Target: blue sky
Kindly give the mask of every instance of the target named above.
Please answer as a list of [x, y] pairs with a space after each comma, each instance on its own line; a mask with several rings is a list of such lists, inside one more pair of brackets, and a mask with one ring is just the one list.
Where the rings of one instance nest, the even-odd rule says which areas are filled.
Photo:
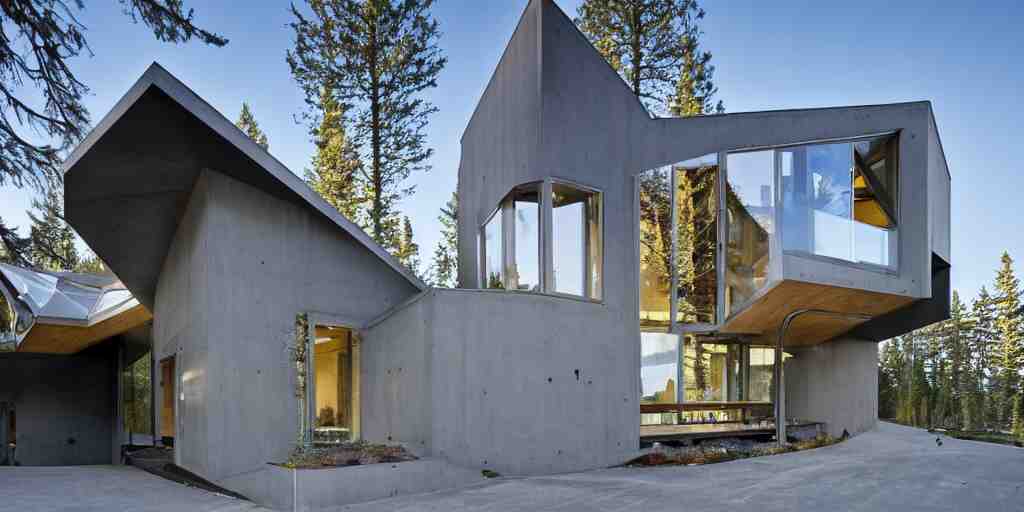
[[[704, 46], [713, 53], [719, 95], [729, 112], [922, 100], [932, 100], [953, 180], [953, 285], [970, 298], [982, 284], [991, 282], [1002, 250], [1024, 259], [1024, 232], [1014, 215], [1024, 184], [1014, 148], [1022, 148], [1016, 120], [1024, 117], [1019, 97], [1024, 71], [1020, 61], [1024, 35], [1015, 24], [1024, 17], [1024, 8], [1013, 2], [993, 1], [971, 5], [949, 2], [900, 2], [867, 0], [841, 3], [780, 0], [770, 2], [732, 0], [728, 2], [705, 2]], [[97, 122], [153, 60], [159, 62], [232, 120], [236, 118], [242, 101], [248, 101], [270, 142], [270, 151], [297, 174], [308, 165], [313, 152], [306, 129], [293, 121], [303, 107], [301, 94], [291, 78], [283, 56], [292, 43], [287, 1], [249, 1], [243, 10], [233, 2], [190, 2], [201, 25], [227, 36], [232, 42], [220, 49], [194, 43], [178, 46], [157, 43], [145, 26], [133, 25], [121, 14], [118, 1], [90, 2], [81, 17], [94, 55], [75, 59], [74, 70], [93, 90], [86, 104]], [[455, 188], [461, 133], [527, 1], [440, 0], [435, 10], [444, 34], [441, 43], [450, 61], [430, 97], [440, 110], [429, 125], [428, 142], [436, 151], [432, 172], [412, 178], [418, 192], [402, 206], [412, 218], [424, 261], [438, 240], [436, 214]], [[30, 196], [26, 190], [0, 190], [0, 217], [10, 224], [25, 225]], [[559, 5], [572, 15], [580, 0], [559, 0]]]

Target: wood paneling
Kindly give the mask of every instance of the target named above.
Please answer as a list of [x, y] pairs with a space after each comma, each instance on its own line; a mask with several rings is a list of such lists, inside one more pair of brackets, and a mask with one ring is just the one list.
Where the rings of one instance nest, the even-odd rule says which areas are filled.
[[[785, 317], [791, 312], [802, 309], [816, 309], [875, 317], [903, 307], [915, 300], [909, 297], [841, 287], [787, 280], [779, 283], [765, 293], [752, 304], [726, 321], [720, 332], [763, 336], [763, 343], [774, 345], [778, 329]], [[792, 322], [784, 344], [788, 347], [813, 345], [824, 342], [847, 332], [866, 320], [841, 318], [807, 313]]]
[[19, 345], [17, 350], [21, 352], [59, 354], [73, 354], [113, 336], [117, 335], [144, 324], [153, 318], [145, 307], [139, 305], [122, 313], [88, 327], [44, 324], [36, 324], [31, 330], [28, 335]]

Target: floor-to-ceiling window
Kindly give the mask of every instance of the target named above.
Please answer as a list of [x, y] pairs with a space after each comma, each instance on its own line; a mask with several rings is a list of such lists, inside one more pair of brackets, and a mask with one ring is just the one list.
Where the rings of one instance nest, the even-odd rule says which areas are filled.
[[358, 390], [358, 341], [354, 333], [348, 328], [321, 324], [315, 326], [312, 360], [313, 392], [313, 443], [318, 444], [329, 444], [342, 442], [358, 438], [358, 419], [359, 413]]
[[770, 242], [774, 229], [774, 151], [760, 151], [729, 154], [726, 168], [727, 182], [726, 190], [727, 238], [725, 261], [725, 276], [726, 282], [724, 298], [728, 315], [734, 313], [752, 298], [768, 283], [770, 256]]

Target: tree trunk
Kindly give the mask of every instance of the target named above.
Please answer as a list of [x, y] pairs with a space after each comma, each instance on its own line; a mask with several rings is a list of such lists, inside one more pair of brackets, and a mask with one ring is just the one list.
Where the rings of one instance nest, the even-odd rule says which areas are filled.
[[371, 219], [374, 239], [379, 243], [384, 243], [382, 189], [383, 181], [381, 165], [381, 120], [380, 91], [381, 87], [379, 75], [377, 29], [375, 22], [371, 22], [368, 53], [368, 64], [371, 77], [371, 124], [372, 174], [373, 189], [372, 194]]

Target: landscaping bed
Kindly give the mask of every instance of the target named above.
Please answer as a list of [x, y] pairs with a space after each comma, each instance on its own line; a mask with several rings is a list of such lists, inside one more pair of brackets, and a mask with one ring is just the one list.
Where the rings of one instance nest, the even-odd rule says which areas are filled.
[[947, 430], [943, 431], [936, 430], [936, 432], [940, 432], [955, 439], [976, 441], [1007, 445], [1019, 447], [1024, 447], [1024, 443], [1019, 439], [1014, 438], [1012, 435], [1000, 432]]
[[630, 467], [677, 465], [701, 465], [762, 456], [801, 451], [835, 444], [843, 440], [822, 434], [813, 438], [801, 440], [781, 448], [774, 442], [766, 442], [740, 438], [722, 438], [704, 441], [693, 446], [671, 446], [658, 443], [647, 453], [628, 462], [623, 466]]
[[356, 441], [327, 446], [303, 447], [295, 448], [289, 459], [280, 465], [290, 469], [313, 469], [401, 462], [417, 460], [418, 458], [401, 446], [393, 445], [374, 444], [363, 441]]

